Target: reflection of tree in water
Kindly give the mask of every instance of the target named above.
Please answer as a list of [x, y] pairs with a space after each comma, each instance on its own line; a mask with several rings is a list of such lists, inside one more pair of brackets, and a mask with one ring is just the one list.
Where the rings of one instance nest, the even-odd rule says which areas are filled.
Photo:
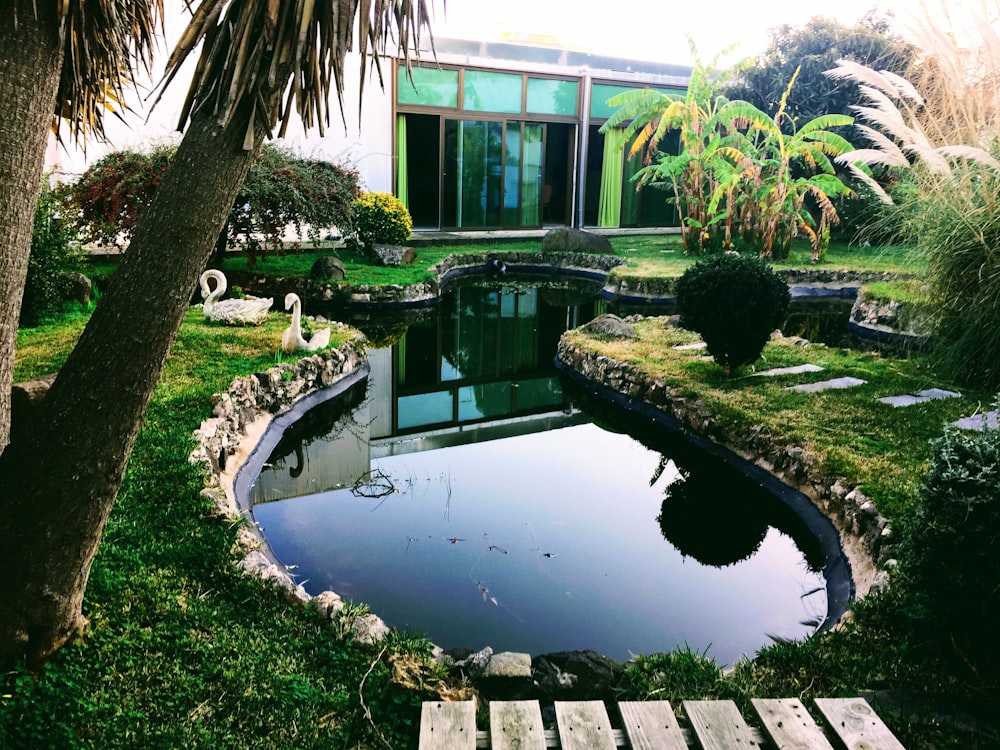
[[399, 342], [411, 326], [429, 321], [434, 317], [435, 311], [431, 308], [416, 308], [418, 309], [397, 310], [390, 314], [377, 314], [351, 315], [348, 322], [363, 333], [368, 341], [369, 346], [379, 349], [393, 346]]
[[749, 482], [728, 472], [701, 471], [697, 472], [683, 472], [679, 478], [669, 485], [657, 519], [664, 537], [682, 553], [706, 565], [722, 567], [747, 559], [757, 552], [769, 529], [766, 508]]
[[367, 427], [357, 421], [356, 415], [358, 406], [364, 401], [367, 393], [367, 381], [356, 384], [340, 397], [331, 399], [310, 409], [285, 430], [264, 466], [261, 473], [280, 470], [285, 467], [287, 457], [295, 455], [295, 464], [288, 469], [292, 478], [300, 476], [303, 469], [303, 448], [318, 440], [331, 439], [347, 430], [357, 435]]

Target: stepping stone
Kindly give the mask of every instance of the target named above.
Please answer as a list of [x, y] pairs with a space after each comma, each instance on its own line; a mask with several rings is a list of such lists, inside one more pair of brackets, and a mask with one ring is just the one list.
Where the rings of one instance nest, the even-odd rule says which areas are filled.
[[959, 393], [936, 388], [919, 391], [916, 395], [904, 395], [885, 397], [879, 399], [879, 401], [897, 408], [903, 407], [938, 399], [951, 398], [960, 397]]
[[771, 369], [753, 374], [756, 376], [769, 377], [787, 374], [798, 374], [812, 372], [818, 372], [824, 369], [820, 366], [808, 363], [800, 365], [788, 367]]
[[681, 351], [704, 349], [707, 346], [705, 342], [692, 342], [694, 343], [682, 344], [676, 345], [672, 347], [674, 350]]
[[958, 420], [952, 423], [961, 429], [981, 431], [987, 426], [991, 429], [997, 429], [998, 425], [998, 417], [1000, 417], [1000, 412], [996, 411], [991, 411], [984, 414], [978, 414]]
[[830, 389], [845, 389], [865, 384], [866, 380], [850, 377], [842, 377], [829, 380], [812, 383], [803, 384], [786, 388], [786, 390], [801, 393], [812, 393]]

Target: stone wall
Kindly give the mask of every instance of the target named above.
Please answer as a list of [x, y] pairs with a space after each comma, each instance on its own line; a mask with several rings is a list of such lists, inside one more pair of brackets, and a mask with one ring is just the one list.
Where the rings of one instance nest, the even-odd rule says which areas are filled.
[[670, 388], [662, 380], [651, 378], [633, 366], [573, 345], [564, 337], [560, 342], [557, 356], [560, 362], [592, 381], [606, 386], [632, 399], [643, 401], [676, 419], [684, 429], [727, 447], [743, 458], [765, 469], [787, 485], [809, 497], [836, 526], [841, 536], [841, 543], [849, 561], [857, 595], [862, 597], [874, 587], [884, 585], [887, 578], [885, 569], [891, 566], [892, 531], [886, 519], [880, 516], [872, 501], [858, 489], [819, 472], [819, 459], [798, 446], [778, 443], [762, 426], [738, 433], [726, 430], [714, 418], [710, 409], [703, 402], [685, 397], [680, 389]]
[[226, 393], [216, 394], [213, 399], [212, 417], [204, 421], [194, 435], [197, 445], [188, 459], [204, 466], [206, 473], [206, 487], [203, 494], [214, 502], [219, 515], [240, 522], [236, 550], [240, 558], [238, 566], [248, 574], [270, 581], [284, 590], [291, 601], [310, 604], [334, 623], [337, 631], [363, 642], [374, 642], [382, 639], [390, 631], [384, 622], [375, 615], [362, 611], [346, 609], [339, 595], [328, 590], [313, 598], [271, 554], [259, 530], [240, 509], [234, 490], [234, 483], [239, 469], [255, 448], [272, 420], [289, 412], [300, 399], [331, 386], [368, 365], [363, 339], [351, 339], [335, 349], [327, 349], [292, 363], [281, 363], [266, 371], [235, 379]]

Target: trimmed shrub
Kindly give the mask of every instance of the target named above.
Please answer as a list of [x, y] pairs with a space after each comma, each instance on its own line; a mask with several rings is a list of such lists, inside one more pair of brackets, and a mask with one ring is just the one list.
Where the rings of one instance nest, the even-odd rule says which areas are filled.
[[755, 257], [726, 253], [712, 256], [693, 265], [675, 283], [675, 293], [682, 326], [701, 335], [715, 361], [724, 367], [728, 376], [740, 366], [754, 362], [759, 358], [771, 334], [784, 320], [791, 299], [785, 280], [764, 261]]
[[401, 245], [409, 239], [412, 228], [412, 220], [406, 207], [393, 194], [381, 192], [366, 192], [353, 202], [353, 225], [359, 242], [367, 249], [377, 244]]
[[935, 640], [986, 680], [993, 680], [1000, 671], [1000, 646], [996, 638], [996, 624], [1000, 615], [1000, 557], [997, 553], [996, 541], [1000, 535], [1000, 429], [993, 428], [972, 432], [950, 428], [934, 444], [933, 464], [920, 489], [920, 502], [905, 535], [901, 557], [901, 573], [909, 589], [920, 599], [922, 615], [934, 626]]

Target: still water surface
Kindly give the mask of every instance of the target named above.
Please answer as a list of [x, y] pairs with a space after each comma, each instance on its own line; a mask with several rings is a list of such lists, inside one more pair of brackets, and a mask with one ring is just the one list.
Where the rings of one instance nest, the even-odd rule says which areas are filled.
[[[590, 414], [568, 398], [551, 369], [551, 349], [541, 348], [531, 334], [556, 328], [539, 302], [503, 298], [528, 291], [499, 290], [445, 302], [439, 315], [391, 346], [371, 353], [373, 369], [366, 399], [325, 418], [329, 424], [297, 438], [292, 429], [266, 465], [253, 490], [253, 512], [276, 556], [297, 574], [311, 594], [329, 589], [367, 606], [393, 627], [421, 632], [439, 645], [529, 652], [592, 649], [618, 659], [687, 645], [728, 665], [777, 638], [802, 638], [813, 631], [826, 612], [825, 584], [810, 537], [775, 498], [724, 467], [688, 459], [682, 467], [648, 435], [642, 441], [594, 423]], [[519, 332], [514, 354], [497, 361], [520, 363], [504, 373], [470, 362], [471, 353], [496, 350], [505, 330]], [[564, 326], [577, 323], [581, 311], [562, 308], [550, 314]], [[413, 342], [419, 340], [423, 382], [414, 382]], [[517, 404], [521, 380], [531, 386], [532, 398]], [[528, 310], [526, 317], [503, 323], [503, 311]], [[498, 321], [494, 336], [480, 327], [493, 316]], [[559, 398], [556, 406], [537, 396], [542, 390]], [[436, 412], [448, 393], [447, 419]], [[463, 381], [463, 368], [475, 377]]]

